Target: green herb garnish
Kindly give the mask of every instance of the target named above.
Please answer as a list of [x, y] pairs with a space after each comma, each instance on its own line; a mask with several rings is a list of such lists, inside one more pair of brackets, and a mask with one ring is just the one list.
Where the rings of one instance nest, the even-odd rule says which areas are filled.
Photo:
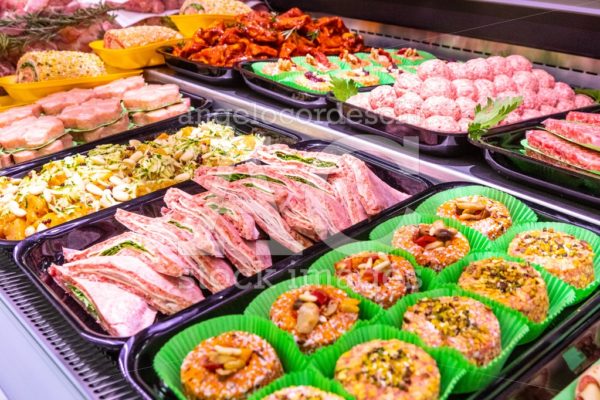
[[574, 88], [575, 93], [580, 94], [586, 95], [592, 98], [596, 103], [600, 103], [600, 90], [596, 89], [594, 89]]
[[151, 254], [146, 248], [130, 240], [120, 243], [105, 250], [100, 253], [100, 256], [112, 256], [118, 254], [122, 250], [126, 248], [130, 248], [147, 253]]
[[173, 225], [179, 228], [187, 231], [191, 233], [193, 233], [193, 231], [191, 228], [181, 224], [178, 222], [174, 220], [169, 220], [168, 223]]
[[298, 155], [286, 153], [281, 151], [276, 151], [275, 153], [276, 157], [282, 160], [287, 161], [298, 161], [307, 164], [315, 166], [320, 168], [337, 167], [336, 162], [326, 161], [313, 157], [305, 158]]
[[284, 185], [284, 182], [278, 179], [270, 177], [266, 175], [259, 174], [255, 175], [246, 174], [242, 173], [235, 173], [231, 174], [216, 175], [230, 182], [234, 182], [240, 180], [253, 178], [255, 179], [259, 179], [278, 184]]
[[71, 284], [66, 284], [66, 286], [81, 304], [83, 305], [87, 312], [97, 320], [99, 320], [99, 316], [97, 310], [93, 304], [87, 296], [80, 290], [74, 286], [70, 285]]
[[352, 79], [348, 80], [333, 76], [331, 79], [331, 82], [333, 87], [332, 91], [336, 99], [340, 101], [344, 102], [350, 98], [358, 93], [358, 84]]
[[520, 97], [508, 98], [504, 98], [494, 101], [489, 98], [487, 103], [483, 108], [479, 103], [476, 107], [475, 112], [475, 117], [473, 121], [469, 126], [468, 131], [469, 137], [474, 140], [477, 140], [491, 128], [495, 127], [506, 118], [506, 116], [519, 107], [523, 103], [523, 98], [519, 96]]

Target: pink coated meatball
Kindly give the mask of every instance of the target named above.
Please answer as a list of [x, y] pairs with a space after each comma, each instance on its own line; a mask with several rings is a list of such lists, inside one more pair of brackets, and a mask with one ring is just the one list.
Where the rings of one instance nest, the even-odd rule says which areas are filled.
[[522, 114], [523, 110], [533, 109], [539, 109], [540, 105], [538, 98], [537, 93], [531, 90], [523, 90], [520, 94], [523, 100], [522, 104], [519, 108]]
[[451, 82], [455, 90], [456, 97], [467, 97], [474, 100], [478, 98], [478, 94], [477, 89], [472, 81], [468, 79], [457, 79]]
[[575, 97], [575, 93], [571, 87], [565, 83], [561, 82], [556, 82], [554, 87], [553, 89], [559, 101], [574, 101]]
[[458, 106], [461, 111], [462, 118], [474, 118], [475, 110], [477, 103], [470, 98], [466, 97], [458, 97], [455, 101], [456, 105]]
[[426, 61], [417, 67], [417, 75], [423, 80], [433, 77], [440, 77], [448, 79], [450, 78], [450, 71], [448, 67], [444, 61], [436, 59]]
[[536, 118], [543, 116], [543, 115], [539, 110], [533, 109], [528, 109], [524, 110], [521, 116], [522, 120], [526, 120]]
[[398, 97], [399, 97], [408, 91], [419, 93], [421, 89], [422, 81], [416, 74], [408, 73], [403, 73], [398, 76], [394, 85], [394, 89]]
[[441, 96], [435, 96], [429, 98], [424, 101], [421, 110], [421, 115], [426, 118], [436, 115], [441, 116], [447, 116], [452, 118], [456, 120], [460, 119], [461, 115], [461, 110], [452, 99]]
[[539, 69], [534, 69], [530, 72], [537, 78], [539, 85], [540, 88], [553, 88], [555, 84], [555, 78], [550, 74], [547, 71]]
[[558, 100], [558, 98], [554, 90], [550, 88], [545, 87], [541, 87], [538, 92], [538, 100], [541, 105], [547, 105], [553, 107], [557, 104]]
[[435, 115], [430, 117], [425, 120], [422, 126], [425, 128], [430, 129], [435, 131], [448, 132], [459, 132], [460, 128], [457, 121], [452, 118], [453, 117]]
[[493, 75], [495, 76], [500, 75], [504, 75], [511, 76], [513, 72], [511, 68], [505, 58], [500, 56], [492, 56], [486, 59], [486, 61], [488, 64]]
[[501, 74], [494, 77], [494, 85], [497, 93], [499, 93], [509, 91], [515, 91], [518, 89], [513, 81], [510, 76], [503, 74]]
[[493, 77], [490, 67], [484, 58], [477, 58], [469, 60], [465, 63], [465, 67], [468, 79], [474, 80], [479, 79], [490, 79]]
[[593, 99], [590, 97], [586, 95], [582, 94], [577, 94], [574, 101], [575, 103], [576, 108], [581, 108], [593, 105], [595, 103]]
[[388, 107], [393, 109], [396, 98], [395, 90], [390, 86], [378, 86], [370, 92], [369, 97], [370, 104], [372, 109], [377, 109], [383, 107]]
[[447, 97], [452, 99], [456, 97], [456, 93], [451, 81], [445, 78], [439, 77], [432, 77], [425, 80], [421, 88], [420, 94], [423, 99], [435, 96], [442, 96]]
[[451, 62], [447, 64], [447, 66], [450, 71], [450, 78], [448, 79], [465, 79], [467, 78], [467, 74], [466, 70], [465, 65], [464, 63], [455, 62]]
[[558, 112], [566, 111], [575, 109], [576, 107], [575, 102], [571, 100], [566, 100], [562, 99], [557, 103], [556, 108]]
[[559, 112], [555, 107], [546, 104], [542, 104], [540, 107], [540, 113], [543, 115], [550, 115]]
[[539, 84], [537, 79], [533, 73], [526, 71], [516, 71], [513, 75], [512, 79], [516, 86], [518, 92], [526, 91], [530, 90], [536, 92], [539, 90]]
[[355, 106], [367, 109], [371, 109], [370, 102], [370, 98], [369, 93], [359, 93], [349, 98], [346, 102]]
[[421, 126], [423, 122], [423, 120], [421, 116], [414, 114], [404, 114], [396, 117], [396, 120], [400, 121], [400, 122], [408, 124], [417, 126]]
[[423, 101], [421, 97], [415, 93], [411, 92], [407, 92], [402, 96], [396, 99], [394, 106], [395, 115], [399, 116], [405, 114], [419, 114], [423, 103]]
[[391, 107], [379, 107], [376, 111], [376, 113], [385, 117], [392, 118], [392, 119], [396, 118], [396, 115], [393, 108]]
[[521, 113], [516, 110], [507, 115], [505, 119], [499, 124], [502, 125], [510, 125], [518, 122], [522, 120], [521, 115]]
[[512, 55], [507, 57], [506, 56], [506, 60], [511, 69], [515, 72], [520, 71], [532, 71], [532, 63], [526, 58], [520, 55]]
[[513, 98], [518, 97], [521, 95], [515, 91], [504, 91], [506, 92], [498, 93], [496, 97], [497, 99], [508, 98]]
[[491, 81], [486, 79], [478, 79], [473, 83], [477, 89], [478, 95], [478, 99], [487, 101], [487, 98], [492, 98], [493, 100], [496, 96], [495, 84]]
[[458, 128], [460, 132], [468, 132], [469, 130], [469, 125], [474, 121], [470, 118], [462, 118], [458, 120]]

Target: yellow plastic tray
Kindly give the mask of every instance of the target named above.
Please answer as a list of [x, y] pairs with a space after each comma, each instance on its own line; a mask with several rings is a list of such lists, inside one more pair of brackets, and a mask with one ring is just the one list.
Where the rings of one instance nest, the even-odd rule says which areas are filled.
[[89, 45], [98, 56], [109, 66], [126, 70], [156, 66], [164, 64], [164, 57], [155, 51], [161, 46], [174, 45], [183, 39], [173, 39], [171, 40], [163, 41], [143, 46], [134, 47], [125, 49], [108, 49], [104, 47], [103, 40], [92, 41]]
[[108, 66], [106, 75], [95, 77], [77, 78], [73, 79], [53, 80], [39, 82], [25, 83], [17, 83], [15, 75], [6, 76], [0, 78], [0, 86], [17, 102], [32, 102], [56, 92], [69, 90], [75, 88], [90, 88], [101, 85], [106, 84], [118, 79], [141, 74], [143, 70], [119, 70]]
[[188, 15], [174, 15], [170, 16], [171, 19], [183, 36], [188, 38], [193, 36], [198, 29], [211, 27], [222, 21], [231, 22], [235, 21], [236, 15], [199, 14], [192, 14]]
[[4, 111], [11, 108], [23, 105], [28, 104], [27, 102], [20, 102], [15, 100], [9, 96], [0, 96], [0, 112]]

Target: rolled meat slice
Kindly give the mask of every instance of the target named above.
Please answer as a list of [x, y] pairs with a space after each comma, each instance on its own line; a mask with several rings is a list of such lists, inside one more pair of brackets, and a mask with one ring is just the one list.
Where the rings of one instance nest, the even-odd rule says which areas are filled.
[[600, 153], [577, 145], [562, 139], [548, 132], [540, 130], [531, 130], [526, 133], [527, 141], [530, 146], [545, 155], [559, 161], [582, 169], [600, 172]]
[[565, 138], [569, 139], [579, 144], [594, 146], [600, 148], [600, 125], [594, 125], [571, 121], [552, 119], [548, 119], [543, 122], [543, 124], [547, 130]]
[[142, 298], [155, 309], [167, 315], [173, 314], [198, 302], [204, 298], [200, 290], [191, 278], [173, 278], [158, 273], [146, 264], [137, 258], [129, 256], [105, 256], [101, 257], [92, 257], [60, 265], [55, 264], [51, 265], [52, 275], [59, 274], [80, 278], [112, 283]]
[[588, 124], [600, 126], [600, 114], [585, 113], [581, 112], [572, 111], [567, 114], [566, 119], [568, 121], [578, 122]]

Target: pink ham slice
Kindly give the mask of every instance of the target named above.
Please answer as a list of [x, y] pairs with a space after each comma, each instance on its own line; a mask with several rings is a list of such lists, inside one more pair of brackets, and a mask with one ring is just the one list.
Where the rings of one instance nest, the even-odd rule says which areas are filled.
[[21, 148], [31, 150], [38, 150], [37, 148], [53, 141], [64, 134], [64, 127], [61, 121], [55, 117], [47, 116], [43, 116], [38, 118], [30, 117], [19, 121], [6, 128], [0, 130], [0, 146], [7, 150], [12, 150]]
[[[50, 267], [49, 272], [57, 283], [78, 302], [77, 296], [73, 296], [69, 286], [74, 287], [81, 291], [92, 304], [97, 314], [96, 319], [100, 326], [112, 336], [119, 337], [128, 337], [134, 335], [152, 324], [156, 317], [157, 312], [149, 307], [144, 299], [114, 284], [110, 283], [72, 276], [67, 272], [63, 274], [58, 268]], [[85, 309], [86, 305], [80, 303]]]
[[339, 171], [339, 166], [340, 156], [322, 152], [309, 152], [292, 149], [284, 144], [274, 144], [276, 145], [263, 146], [258, 149], [255, 157], [268, 164], [279, 165], [292, 166], [297, 169], [310, 173], [328, 175]]
[[36, 103], [42, 107], [43, 111], [46, 115], [57, 115], [65, 108], [72, 105], [80, 104], [94, 97], [94, 91], [91, 89], [72, 89], [71, 91], [55, 93], [39, 100]]
[[197, 195], [193, 196], [194, 201], [200, 205], [208, 207], [221, 213], [238, 231], [241, 237], [247, 240], [252, 241], [257, 240], [260, 235], [255, 222], [251, 215], [243, 211], [242, 209], [211, 192], [204, 192]]
[[38, 150], [26, 150], [11, 154], [15, 164], [17, 164], [29, 161], [35, 159], [67, 149], [72, 147], [73, 141], [71, 135], [64, 135], [59, 139], [54, 141]]
[[[221, 179], [203, 174], [200, 168], [200, 175], [195, 178], [195, 181], [207, 189], [225, 199], [243, 210], [252, 216], [258, 226], [262, 229], [273, 239], [292, 251], [297, 252], [301, 251], [310, 244], [310, 241], [302, 238], [294, 233], [280, 215], [273, 203], [266, 200], [264, 191], [269, 189], [258, 189], [258, 187], [249, 187], [241, 185], [231, 185]], [[268, 197], [273, 195], [267, 193]]]
[[357, 158], [347, 154], [342, 156], [342, 172], [349, 178], [353, 188], [357, 193], [364, 208], [368, 215], [375, 215], [388, 208], [409, 197], [409, 195], [398, 191], [392, 188], [375, 175], [364, 162]]
[[116, 98], [121, 100], [126, 92], [131, 90], [140, 88], [144, 86], [145, 82], [142, 76], [135, 76], [133, 77], [125, 78], [114, 81], [108, 84], [96, 87], [93, 89], [95, 97], [102, 99], [112, 98]]
[[0, 113], [0, 128], [6, 127], [20, 120], [31, 117], [39, 117], [41, 113], [41, 106], [37, 104], [33, 104], [24, 106], [12, 108], [6, 111]]
[[344, 206], [350, 218], [352, 224], [358, 223], [368, 218], [368, 215], [364, 208], [354, 185], [354, 179], [342, 174], [333, 174], [328, 177], [330, 183], [334, 189], [338, 198]]
[[572, 111], [567, 114], [566, 120], [569, 121], [578, 122], [595, 125], [600, 125], [600, 114], [585, 113], [581, 112], [576, 112]]
[[574, 141], [580, 144], [589, 145], [600, 147], [600, 125], [594, 125], [585, 123], [552, 119], [548, 119], [542, 123], [547, 130], [563, 137]]
[[181, 98], [178, 85], [172, 84], [166, 84], [164, 85], [148, 85], [135, 89], [127, 91], [123, 97], [123, 102], [126, 108], [130, 110], [143, 111], [149, 111], [158, 109], [179, 102]]
[[[217, 212], [210, 208], [199, 206], [194, 201], [192, 196], [177, 189], [169, 189], [165, 195], [164, 201], [171, 210], [177, 210], [183, 213], [189, 213], [199, 220], [199, 222], [214, 230], [215, 237], [224, 251], [225, 255], [242, 274], [246, 276], [251, 276], [258, 272], [267, 268], [271, 265], [269, 252], [260, 255], [255, 252], [256, 248], [251, 247], [248, 242], [241, 238], [234, 226]], [[265, 257], [269, 257], [269, 261], [265, 263]]]
[[188, 274], [187, 265], [175, 251], [170, 247], [162, 244], [148, 237], [131, 232], [126, 232], [80, 251], [66, 248], [63, 248], [63, 253], [66, 261], [70, 262], [96, 256], [101, 256], [103, 252], [121, 244], [130, 242], [140, 246], [147, 251], [141, 250], [133, 246], [125, 246], [112, 255], [131, 256], [136, 257], [151, 267], [159, 273], [175, 277], [179, 277], [183, 275]]
[[526, 131], [526, 137], [529, 145], [545, 155], [563, 162], [570, 165], [587, 170], [600, 171], [600, 153], [577, 145], [562, 139], [548, 132], [539, 130]]
[[159, 218], [153, 218], [133, 213], [128, 212], [124, 210], [118, 210], [115, 216], [118, 221], [129, 229], [142, 235], [151, 232], [157, 233], [174, 244], [180, 253], [188, 257], [193, 256], [210, 256], [223, 257], [222, 251], [209, 230], [202, 226], [194, 226], [193, 221], [188, 220], [186, 216], [177, 214], [173, 214]]
[[120, 118], [123, 111], [120, 100], [115, 98], [108, 99], [91, 99], [83, 103], [69, 106], [64, 108], [57, 118], [62, 120], [65, 127], [80, 130], [89, 130], [96, 129], [101, 125], [114, 122]]
[[163, 108], [154, 111], [146, 112], [137, 112], [132, 115], [132, 122], [138, 126], [142, 126], [157, 122], [177, 116], [183, 114], [187, 113], [190, 109], [190, 105], [191, 103], [189, 98], [184, 98], [181, 103], [179, 103]]
[[200, 290], [191, 278], [184, 277], [180, 278], [169, 277], [158, 273], [136, 257], [126, 256], [106, 256], [102, 257], [91, 257], [61, 265], [53, 264], [51, 268], [59, 274], [112, 283], [142, 298], [154, 308], [164, 314], [171, 315], [198, 302], [204, 298]]

